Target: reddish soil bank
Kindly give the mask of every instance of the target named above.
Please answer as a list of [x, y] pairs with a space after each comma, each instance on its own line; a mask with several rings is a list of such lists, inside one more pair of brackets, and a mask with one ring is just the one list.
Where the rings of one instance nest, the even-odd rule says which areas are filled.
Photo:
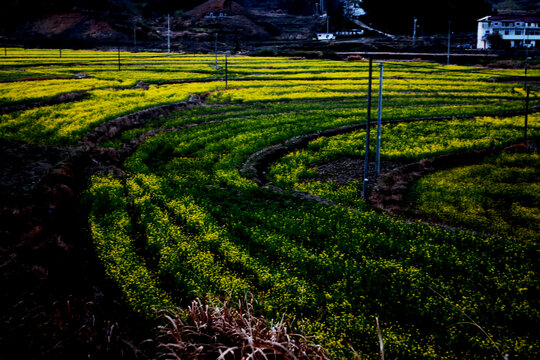
[[0, 296], [0, 359], [78, 359], [82, 358], [101, 359], [144, 359], [145, 355], [138, 349], [140, 343], [149, 336], [151, 325], [129, 313], [119, 300], [120, 296], [115, 287], [106, 280], [87, 233], [85, 210], [81, 205], [81, 193], [86, 185], [86, 164], [88, 159], [85, 155], [54, 148], [2, 141], [0, 145], [0, 159], [3, 165], [0, 170], [0, 179], [2, 183], [2, 206], [0, 210], [1, 234], [0, 265], [3, 290]]
[[89, 176], [97, 172], [121, 172], [119, 165], [147, 137], [142, 137], [122, 150], [103, 149], [98, 146], [124, 131], [141, 125], [159, 116], [165, 116], [176, 111], [201, 104], [200, 96], [192, 96], [189, 101], [142, 110], [110, 121], [98, 127], [84, 138], [77, 148], [70, 149], [35, 145], [14, 141], [0, 140], [0, 220], [1, 226], [0, 263], [1, 277], [4, 290], [0, 295], [0, 359], [147, 359], [156, 357], [156, 344], [147, 340], [155, 337], [154, 328], [156, 324], [133, 314], [121, 299], [121, 294], [114, 284], [108, 281], [94, 251], [88, 228], [84, 196]]
[[84, 205], [83, 195], [89, 176], [96, 171], [105, 171], [117, 165], [120, 160], [114, 151], [101, 150], [96, 144], [123, 130], [140, 125], [156, 116], [163, 115], [191, 105], [183, 103], [143, 111], [111, 121], [95, 130], [76, 150], [33, 145], [20, 142], [0, 140], [0, 221], [1, 225], [0, 265], [3, 288], [0, 297], [0, 359], [145, 359], [155, 357], [155, 346], [144, 340], [155, 337], [153, 332], [154, 324], [130, 312], [121, 299], [121, 295], [114, 285], [108, 281], [94, 251], [87, 224], [87, 210]]
[[393, 214], [401, 214], [411, 216], [422, 216], [411, 209], [411, 204], [407, 202], [412, 185], [420, 178], [434, 172], [455, 167], [479, 163], [487, 157], [504, 152], [538, 152], [538, 139], [533, 139], [524, 144], [522, 143], [510, 146], [504, 149], [497, 149], [475, 150], [440, 156], [430, 159], [426, 159], [413, 163], [401, 166], [381, 176], [370, 194], [369, 201], [374, 208], [380, 210]]

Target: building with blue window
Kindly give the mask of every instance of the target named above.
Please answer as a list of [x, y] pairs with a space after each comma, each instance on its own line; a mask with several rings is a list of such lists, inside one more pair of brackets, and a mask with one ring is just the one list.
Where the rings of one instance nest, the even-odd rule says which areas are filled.
[[492, 40], [496, 37], [502, 41], [504, 47], [514, 48], [519, 47], [540, 47], [540, 16], [506, 15], [497, 15], [493, 16], [487, 16], [478, 20], [477, 41], [477, 49], [488, 49], [492, 47]]

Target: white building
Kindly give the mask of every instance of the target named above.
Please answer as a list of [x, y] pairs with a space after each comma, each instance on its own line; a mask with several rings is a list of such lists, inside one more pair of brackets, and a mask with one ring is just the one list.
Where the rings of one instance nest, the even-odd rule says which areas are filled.
[[497, 15], [495, 16], [487, 16], [478, 20], [477, 41], [477, 49], [487, 49], [491, 48], [490, 35], [499, 34], [502, 40], [507, 43], [508, 47], [540, 47], [540, 16], [529, 16]]
[[317, 33], [317, 40], [335, 40], [336, 38], [335, 34], [333, 33]]

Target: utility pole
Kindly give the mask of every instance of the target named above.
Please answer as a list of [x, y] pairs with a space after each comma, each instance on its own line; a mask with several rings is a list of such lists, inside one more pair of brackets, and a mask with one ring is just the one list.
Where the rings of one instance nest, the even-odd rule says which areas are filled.
[[167, 18], [168, 20], [168, 29], [167, 33], [168, 39], [168, 55], [170, 58], [170, 38], [171, 34], [170, 27], [170, 15], [169, 13]]
[[133, 27], [134, 43], [134, 48], [135, 50], [137, 46], [136, 31], [136, 25], [134, 22]]
[[217, 71], [218, 67], [218, 50], [217, 44], [218, 38], [218, 34], [216, 31], [215, 36], [215, 68]]
[[524, 89], [527, 89], [527, 82], [528, 62], [528, 53], [529, 49], [530, 48], [526, 47], [525, 57], [524, 72]]
[[330, 16], [328, 16], [326, 17], [327, 21], [327, 33], [331, 32], [329, 30], [329, 22]]
[[415, 16], [414, 20], [413, 33], [413, 38], [412, 45], [414, 48], [415, 44], [416, 33], [417, 25], [417, 19]]
[[527, 141], [527, 135], [528, 119], [529, 105], [530, 91], [530, 87], [527, 87], [526, 98], [525, 115], [524, 134], [524, 143], [528, 142]]
[[118, 71], [121, 71], [121, 67], [120, 52], [120, 47], [118, 47]]
[[59, 58], [62, 58], [62, 50], [60, 47], [59, 52]]
[[448, 21], [448, 41], [447, 60], [447, 65], [451, 64], [450, 63], [450, 56], [451, 38], [451, 21]]
[[365, 157], [364, 167], [363, 188], [363, 194], [362, 196], [364, 200], [367, 198], [368, 183], [369, 161], [369, 147], [370, 133], [371, 111], [371, 99], [372, 77], [372, 60], [370, 57], [369, 62], [368, 89], [367, 117], [366, 120], [366, 134]]
[[527, 76], [528, 64], [528, 60], [529, 56], [528, 55], [529, 51], [529, 47], [526, 47], [525, 65], [525, 76]]
[[383, 69], [384, 65], [382, 62], [378, 64], [380, 67], [379, 83], [378, 106], [377, 132], [377, 137], [376, 160], [376, 176], [378, 177], [380, 173], [380, 163], [381, 141], [381, 134], [382, 112], [382, 108], [383, 86]]
[[228, 89], [228, 56], [229, 55], [225, 54], [225, 77], [226, 89]]

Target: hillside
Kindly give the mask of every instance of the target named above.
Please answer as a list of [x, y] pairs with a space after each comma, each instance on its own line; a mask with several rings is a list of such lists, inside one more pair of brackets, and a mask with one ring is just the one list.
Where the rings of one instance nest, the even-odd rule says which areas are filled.
[[[302, 41], [311, 39], [315, 32], [326, 31], [326, 18], [314, 15], [318, 8], [314, 0], [285, 1], [281, 0], [256, 1], [252, 0], [190, 0], [179, 3], [171, 1], [111, 0], [90, 1], [86, 0], [55, 0], [44, 2], [33, 0], [7, 0], [0, 15], [0, 40], [3, 44], [33, 47], [81, 47], [112, 46], [150, 48], [162, 48], [166, 45], [167, 13], [170, 17], [172, 49], [176, 51], [210, 51], [214, 49], [215, 34], [219, 33], [218, 42], [227, 44], [227, 48], [238, 50], [263, 46], [265, 42]], [[390, 34], [410, 36], [413, 19], [417, 18], [418, 36], [428, 36], [447, 33], [449, 20], [455, 33], [471, 33], [475, 31], [477, 19], [495, 11], [537, 11], [540, 7], [540, 2], [517, 0], [470, 0], [452, 0], [443, 4], [425, 0], [406, 2], [398, 0], [365, 0], [360, 4], [366, 13], [360, 20], [372, 27]], [[344, 16], [344, 0], [329, 0], [324, 2], [324, 10], [330, 17], [330, 31], [353, 29], [359, 27]], [[366, 37], [378, 34], [367, 32]]]
[[[32, 0], [25, 1], [8, 1], [5, 12], [0, 15], [1, 23], [0, 27], [4, 42], [28, 46], [51, 47], [61, 46], [80, 47], [107, 45], [132, 45], [136, 36], [139, 46], [154, 48], [163, 46], [164, 35], [167, 30], [167, 14], [171, 15], [171, 34], [175, 49], [181, 50], [187, 47], [194, 50], [200, 50], [204, 43], [214, 42], [214, 33], [220, 33], [220, 40], [228, 42], [295, 39], [307, 39], [312, 37], [313, 33], [324, 28], [324, 20], [310, 15], [283, 11], [280, 2], [271, 1], [255, 3], [248, 1], [188, 1], [181, 4], [152, 1], [144, 2], [135, 0], [90, 2], [81, 0], [70, 3], [62, 1], [43, 3]], [[219, 13], [229, 7], [234, 4], [226, 17], [217, 18]], [[215, 12], [216, 18], [210, 18], [209, 14]]]

